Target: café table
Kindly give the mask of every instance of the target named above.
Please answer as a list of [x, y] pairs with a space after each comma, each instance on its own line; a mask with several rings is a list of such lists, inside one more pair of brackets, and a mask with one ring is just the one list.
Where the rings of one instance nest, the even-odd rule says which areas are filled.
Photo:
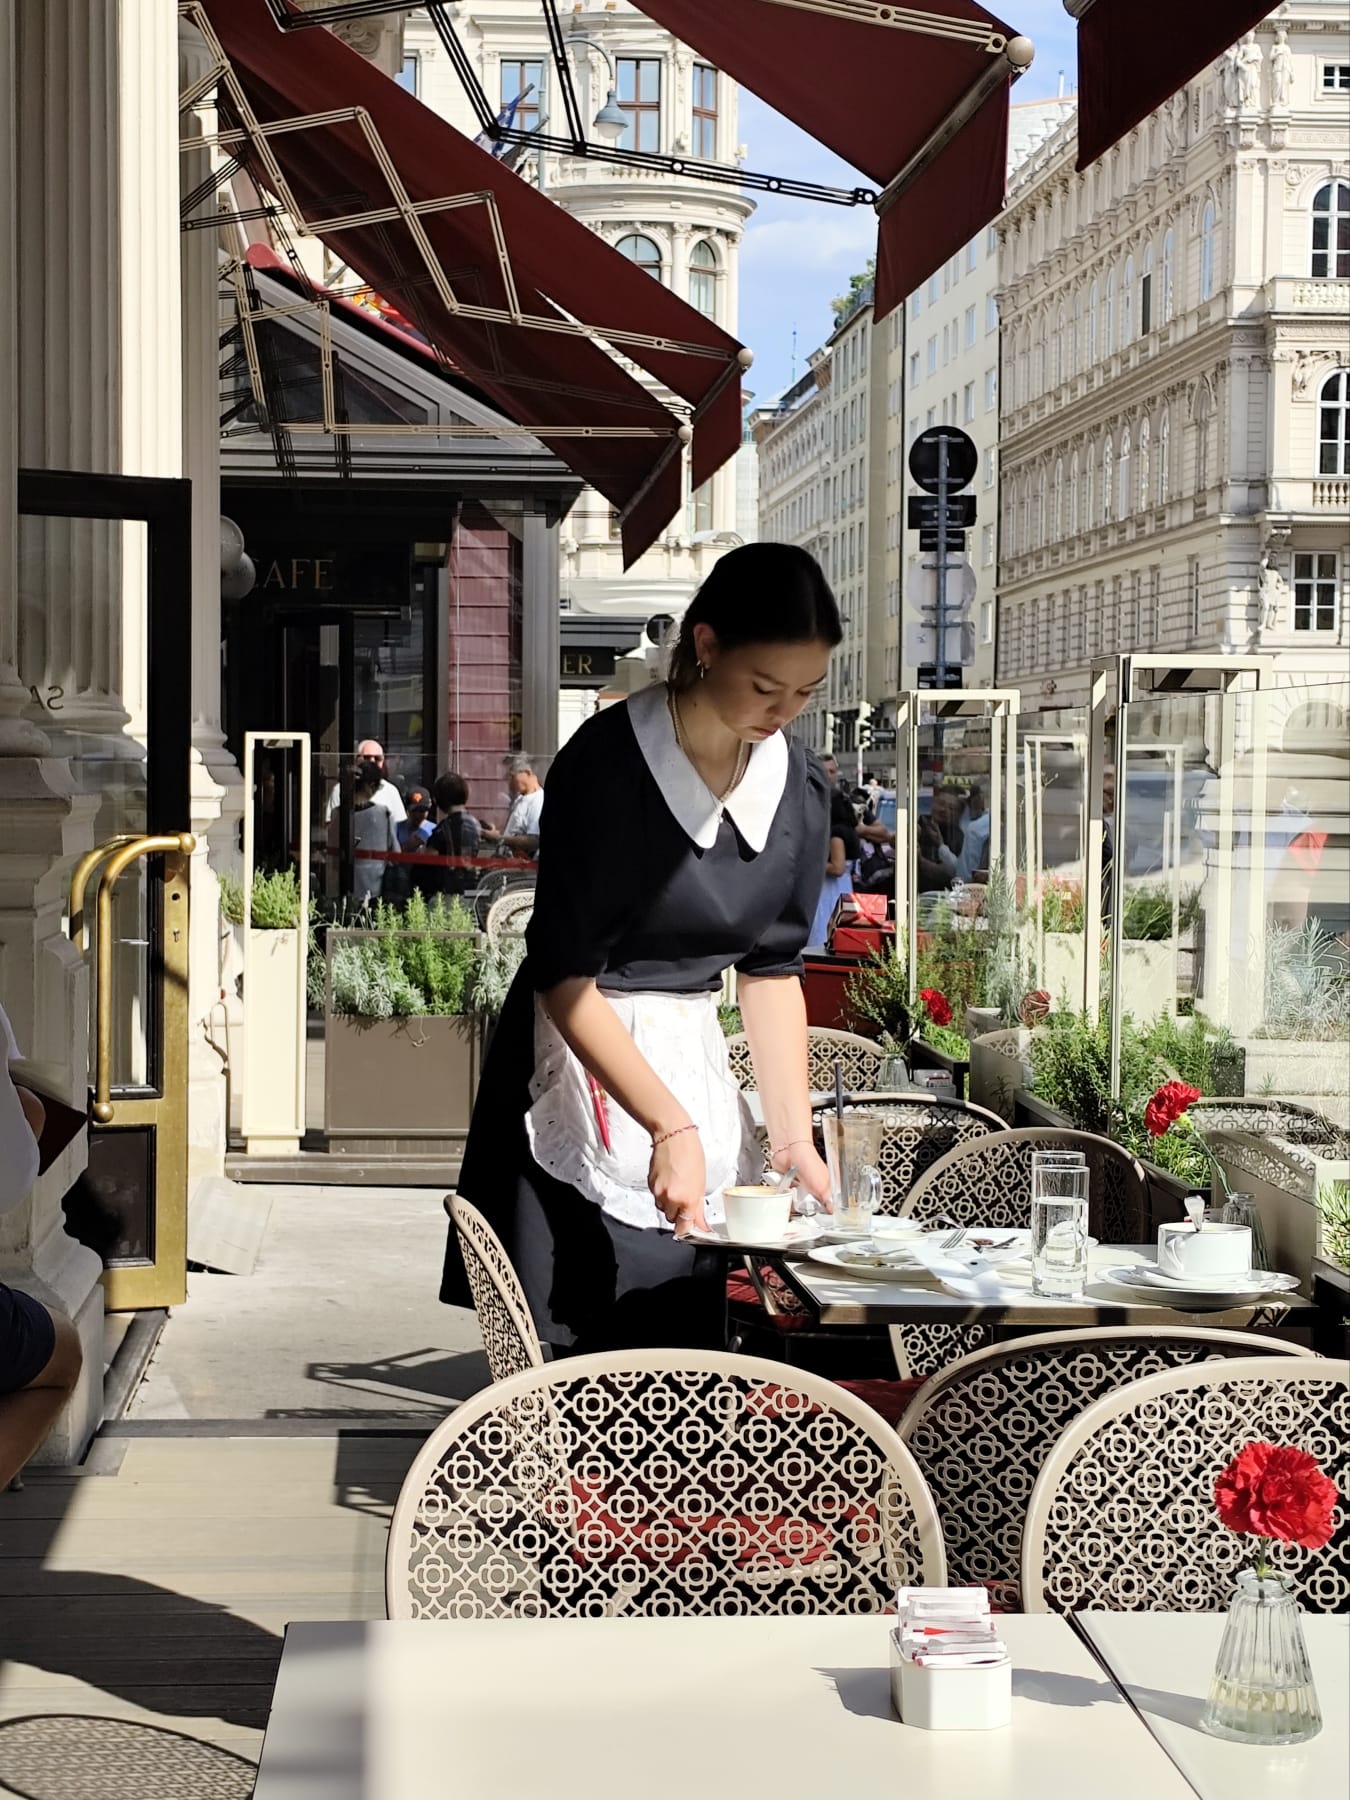
[[1082, 1300], [1066, 1300], [1034, 1295], [1028, 1278], [1000, 1277], [986, 1295], [957, 1294], [937, 1284], [872, 1279], [846, 1273], [810, 1261], [807, 1252], [772, 1259], [822, 1325], [877, 1329], [895, 1324], [986, 1324], [998, 1330], [1042, 1330], [1051, 1328], [1186, 1323], [1228, 1329], [1258, 1328], [1276, 1330], [1279, 1336], [1297, 1342], [1309, 1341], [1318, 1310], [1312, 1301], [1295, 1292], [1230, 1305], [1185, 1309], [1145, 1300], [1102, 1279], [1103, 1269], [1152, 1260], [1156, 1253], [1152, 1245], [1115, 1246], [1097, 1245], [1090, 1251], [1088, 1280]]
[[1322, 1733], [1302, 1745], [1266, 1747], [1234, 1743], [1207, 1735], [1198, 1726], [1225, 1623], [1223, 1614], [1110, 1613], [1089, 1611], [1074, 1615], [1074, 1623], [1112, 1681], [1122, 1689], [1144, 1723], [1201, 1800], [1235, 1800], [1236, 1796], [1301, 1795], [1317, 1800], [1345, 1794], [1350, 1780], [1350, 1728], [1347, 1724], [1346, 1696], [1350, 1693], [1350, 1619], [1343, 1615], [1304, 1616], [1303, 1626], [1324, 1723]]
[[894, 1621], [881, 1616], [402, 1621], [289, 1625], [253, 1800], [648, 1800], [830, 1800], [942, 1796], [942, 1800], [1034, 1800], [1043, 1795], [1080, 1794], [1103, 1800], [1193, 1800], [1191, 1789], [1067, 1621], [1053, 1614], [999, 1620], [1014, 1663], [1013, 1723], [995, 1731], [929, 1732], [899, 1723], [890, 1701], [888, 1633]]

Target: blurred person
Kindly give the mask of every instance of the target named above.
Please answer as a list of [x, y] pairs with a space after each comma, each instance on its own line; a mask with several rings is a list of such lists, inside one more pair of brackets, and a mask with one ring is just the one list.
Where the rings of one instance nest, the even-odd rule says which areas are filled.
[[[430, 792], [422, 786], [411, 786], [405, 797], [407, 815], [403, 822], [395, 822], [394, 829], [399, 851], [404, 855], [415, 854], [425, 846], [435, 828], [434, 805]], [[392, 861], [387, 864], [380, 898], [391, 903], [402, 903], [410, 896], [415, 886], [413, 864]]]
[[352, 897], [358, 906], [369, 906], [382, 897], [387, 865], [386, 856], [400, 848], [395, 823], [389, 811], [378, 799], [383, 780], [379, 767], [370, 761], [356, 764], [351, 773], [351, 841], [354, 859]]
[[[16, 1481], [20, 1470], [40, 1447], [75, 1388], [81, 1371], [82, 1356], [77, 1332], [70, 1320], [52, 1313], [35, 1297], [0, 1284], [0, 1491]], [[0, 1217], [25, 1200], [42, 1167], [40, 1145], [47, 1113], [38, 1095], [17, 1082], [9, 1065], [20, 1057], [8, 1017], [0, 1005], [0, 1045], [6, 1053], [6, 1068], [0, 1075]]]
[[830, 788], [830, 834], [823, 880], [807, 942], [810, 947], [825, 947], [828, 942], [830, 921], [839, 898], [853, 891], [857, 862], [862, 852], [853, 805], [837, 785]]
[[962, 843], [956, 860], [955, 878], [962, 882], [972, 882], [977, 872], [987, 870], [989, 841], [992, 822], [982, 788], [977, 783], [970, 788], [960, 823]]
[[[378, 740], [364, 739], [357, 745], [357, 764], [370, 764], [377, 770], [378, 785], [374, 799], [387, 811], [395, 825], [403, 823], [407, 816], [405, 802], [398, 788], [388, 776], [384, 749]], [[341, 783], [335, 783], [331, 788], [326, 806], [325, 821], [331, 821], [341, 800]]]
[[481, 828], [478, 820], [467, 811], [468, 787], [463, 775], [452, 771], [439, 776], [433, 786], [435, 825], [426, 843], [427, 853], [438, 858], [465, 859], [457, 865], [439, 861], [415, 872], [419, 890], [429, 894], [462, 895], [478, 885], [480, 871], [472, 864], [481, 854]]
[[483, 839], [493, 844], [497, 855], [534, 858], [538, 851], [540, 839], [540, 822], [544, 801], [544, 791], [528, 755], [518, 754], [506, 759], [504, 764], [513, 801], [502, 830], [486, 824], [480, 826]]
[[[774, 1170], [797, 1167], [799, 1185], [828, 1205], [829, 1177], [812, 1141], [801, 953], [811, 927], [829, 835], [829, 783], [820, 763], [786, 729], [819, 690], [842, 632], [836, 601], [815, 559], [795, 546], [759, 543], [728, 550], [690, 600], [666, 678], [587, 719], [556, 755], [549, 772], [534, 909], [526, 933], [527, 955], [502, 1008], [479, 1086], [457, 1191], [487, 1214], [520, 1278], [539, 1334], [558, 1354], [643, 1345], [720, 1348], [726, 1335], [724, 1258], [679, 1235], [718, 1219], [726, 1185], [761, 1178], [766, 1154], [730, 1069], [716, 1008], [726, 970], [734, 966]], [[441, 1300], [467, 1305], [467, 1282], [453, 1229], [448, 1238]]]
[[919, 819], [917, 832], [918, 886], [920, 892], [944, 890], [950, 887], [957, 868], [957, 860], [945, 842], [931, 817], [924, 816]]

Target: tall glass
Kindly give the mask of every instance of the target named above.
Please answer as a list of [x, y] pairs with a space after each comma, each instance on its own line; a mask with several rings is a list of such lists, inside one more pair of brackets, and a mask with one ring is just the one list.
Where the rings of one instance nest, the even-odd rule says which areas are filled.
[[1032, 1249], [1033, 1293], [1060, 1298], [1081, 1298], [1085, 1288], [1088, 1268], [1088, 1193], [1089, 1173], [1085, 1165], [1062, 1165], [1046, 1167], [1034, 1173], [1032, 1204]]
[[822, 1123], [834, 1215], [833, 1228], [849, 1234], [866, 1235], [871, 1229], [872, 1216], [881, 1198], [881, 1179], [877, 1169], [882, 1143], [883, 1119], [871, 1113], [854, 1112], [842, 1115], [825, 1113]]

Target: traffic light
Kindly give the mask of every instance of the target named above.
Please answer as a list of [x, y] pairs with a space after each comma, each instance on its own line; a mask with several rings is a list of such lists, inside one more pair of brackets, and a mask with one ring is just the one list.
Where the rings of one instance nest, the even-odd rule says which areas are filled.
[[872, 726], [870, 720], [873, 709], [870, 703], [863, 701], [859, 704], [857, 716], [857, 743], [859, 750], [865, 750], [870, 747], [872, 739]]
[[824, 715], [824, 734], [823, 749], [826, 754], [833, 754], [835, 745], [835, 738], [836, 718], [833, 712], [827, 710]]

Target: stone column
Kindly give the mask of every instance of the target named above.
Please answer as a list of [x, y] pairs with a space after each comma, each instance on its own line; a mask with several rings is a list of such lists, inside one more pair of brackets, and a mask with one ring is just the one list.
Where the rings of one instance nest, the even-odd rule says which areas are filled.
[[522, 584], [523, 597], [522, 742], [526, 752], [543, 757], [554, 755], [559, 743], [559, 681], [560, 627], [559, 604], [559, 526], [547, 522], [542, 516], [526, 513], [524, 521]]

